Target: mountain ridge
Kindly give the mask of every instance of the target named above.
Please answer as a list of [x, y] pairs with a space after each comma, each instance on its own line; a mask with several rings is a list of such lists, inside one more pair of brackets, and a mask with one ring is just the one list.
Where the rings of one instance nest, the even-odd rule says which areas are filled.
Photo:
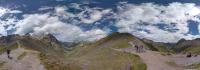
[[[23, 48], [31, 50], [34, 50], [39, 52], [39, 58], [47, 70], [67, 70], [78, 70], [89, 69], [106, 70], [112, 69], [113, 70], [120, 69], [124, 69], [128, 68], [132, 70], [145, 70], [147, 67], [145, 63], [143, 63], [139, 56], [134, 54], [129, 53], [120, 51], [116, 51], [120, 49], [125, 49], [134, 48], [133, 45], [129, 45], [131, 41], [134, 45], [141, 45], [145, 47], [145, 50], [150, 51], [160, 52], [161, 54], [166, 53], [173, 53], [174, 51], [171, 50], [175, 49], [175, 52], [179, 53], [177, 50], [180, 45], [181, 49], [181, 53], [182, 52], [186, 49], [182, 50], [182, 45], [190, 45], [197, 42], [197, 45], [199, 45], [198, 42], [200, 42], [200, 40], [199, 39], [189, 40], [185, 40], [183, 39], [176, 43], [177, 44], [171, 43], [169, 43], [155, 42], [151, 40], [145, 38], [141, 39], [129, 33], [123, 33], [115, 32], [102, 39], [92, 42], [82, 42], [70, 43], [66, 42], [66, 43], [61, 42], [54, 37], [53, 35], [49, 34], [46, 35], [41, 38], [35, 38], [29, 35], [19, 36], [21, 35], [14, 35], [4, 36], [0, 37], [0, 45], [1, 43], [0, 49], [0, 51], [2, 47], [6, 47], [3, 52], [7, 49], [11, 49], [8, 47], [12, 47], [13, 49], [18, 48], [16, 47], [20, 45]], [[66, 48], [70, 50], [66, 50], [65, 46], [71, 46], [68, 48]], [[198, 49], [195, 53], [199, 53]], [[173, 49], [172, 46], [176, 46]], [[199, 47], [194, 47], [195, 49]], [[98, 67], [102, 67], [100, 68], [98, 69]], [[185, 48], [189, 48], [191, 47], [189, 47]], [[87, 65], [84, 64], [87, 63]], [[101, 60], [100, 62], [98, 61]]]
[[[151, 40], [144, 38], [141, 39], [129, 33], [123, 33], [115, 32], [111, 34], [106, 37], [101, 39], [95, 42], [98, 42], [98, 44], [105, 43], [108, 41], [112, 40], [113, 41], [117, 39], [123, 39], [123, 38], [128, 40], [132, 40], [135, 39], [135, 44], [148, 46], [150, 50], [157, 51], [159, 51], [159, 49], [165, 52], [168, 50], [162, 50], [165, 49], [170, 49], [172, 48], [177, 50], [174, 50], [179, 52], [189, 47], [186, 46], [200, 46], [199, 41], [200, 43], [200, 38], [198, 38], [191, 40], [180, 39], [177, 43], [167, 43], [159, 42], [155, 42], [152, 40]], [[0, 45], [8, 45], [16, 42], [16, 41], [20, 42], [18, 41], [24, 41], [26, 39], [30, 39], [30, 41], [33, 40], [39, 41], [39, 40], [44, 42], [50, 46], [60, 46], [64, 47], [69, 46], [74, 46], [78, 44], [78, 43], [69, 42], [71, 43], [65, 42], [61, 42], [56, 39], [56, 37], [55, 37], [51, 34], [44, 35], [43, 37], [38, 39], [39, 38], [35, 38], [29, 35], [22, 35], [22, 36], [15, 34], [17, 35], [12, 35], [4, 36], [0, 37]], [[158, 48], [161, 47], [163, 48]], [[25, 42], [27, 42], [26, 40]], [[78, 42], [80, 43], [82, 42]]]

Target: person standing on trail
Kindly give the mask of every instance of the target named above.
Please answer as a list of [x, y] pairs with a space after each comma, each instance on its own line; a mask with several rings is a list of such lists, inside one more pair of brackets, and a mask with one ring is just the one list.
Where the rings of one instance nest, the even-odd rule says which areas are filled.
[[142, 44], [140, 47], [141, 52], [144, 52], [144, 46]]
[[9, 49], [7, 49], [7, 53], [8, 59], [12, 59], [10, 56], [10, 54], [11, 50]]
[[140, 46], [136, 45], [135, 44], [136, 52], [139, 52], [139, 47]]
[[142, 45], [138, 46], [138, 50], [140, 54], [141, 52], [142, 46], [140, 46]]
[[143, 45], [139, 45], [141, 46], [138, 46], [138, 51], [139, 53], [143, 52], [143, 47], [144, 49]]

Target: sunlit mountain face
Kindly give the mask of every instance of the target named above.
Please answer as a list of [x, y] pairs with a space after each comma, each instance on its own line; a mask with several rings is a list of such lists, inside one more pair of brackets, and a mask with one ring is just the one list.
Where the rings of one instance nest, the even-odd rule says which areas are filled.
[[129, 0], [70, 0], [0, 0], [0, 35], [4, 36], [12, 34], [19, 34], [21, 35], [30, 34], [35, 37], [39, 37], [49, 33], [52, 34], [61, 41], [67, 42], [80, 41], [94, 41], [102, 38], [114, 32], [123, 32], [130, 33], [138, 37], [150, 39], [159, 42], [176, 42], [182, 38], [189, 39], [194, 39], [200, 37], [199, 31], [200, 33], [200, 1], [196, 0]]

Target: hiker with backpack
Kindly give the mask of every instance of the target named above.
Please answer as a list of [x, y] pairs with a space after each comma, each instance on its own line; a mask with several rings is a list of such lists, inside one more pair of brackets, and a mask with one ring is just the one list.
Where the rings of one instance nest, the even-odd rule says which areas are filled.
[[144, 46], [142, 44], [140, 47], [140, 52], [144, 52]]
[[10, 57], [10, 54], [11, 50], [9, 49], [8, 48], [6, 52], [7, 52], [8, 59], [12, 59], [12, 57]]
[[139, 46], [137, 45], [135, 45], [136, 52], [139, 52]]

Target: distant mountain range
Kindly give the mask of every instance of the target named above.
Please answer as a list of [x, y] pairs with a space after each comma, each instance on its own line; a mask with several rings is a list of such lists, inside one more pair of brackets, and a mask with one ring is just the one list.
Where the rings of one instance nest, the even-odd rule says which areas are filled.
[[12, 35], [4, 36], [0, 37], [0, 53], [4, 53], [7, 49], [11, 49], [13, 50], [20, 47], [15, 47], [20, 45], [22, 49], [23, 48], [28, 49], [40, 52], [39, 56], [42, 63], [45, 67], [48, 70], [82, 70], [85, 68], [86, 70], [90, 69], [91, 70], [107, 70], [109, 69], [114, 70], [118, 69], [122, 70], [127, 67], [127, 63], [129, 65], [128, 68], [132, 68], [134, 70], [145, 70], [146, 66], [137, 55], [133, 55], [128, 53], [120, 52], [116, 51], [116, 49], [120, 49], [127, 48], [131, 47], [129, 43], [129, 42], [133, 42], [133, 44], [138, 45], [142, 45], [149, 50], [161, 52], [166, 53], [188, 53], [190, 52], [196, 54], [200, 54], [200, 39], [189, 40], [181, 39], [179, 42], [175, 43], [169, 43], [155, 42], [151, 40], [145, 39], [141, 39], [128, 33], [123, 33], [115, 32], [108, 36], [97, 41], [93, 42], [77, 42], [79, 43], [62, 42], [58, 41], [53, 35], [49, 34], [48, 34], [41, 38], [35, 38], [31, 36], [27, 35], [22, 36], [18, 35]]

